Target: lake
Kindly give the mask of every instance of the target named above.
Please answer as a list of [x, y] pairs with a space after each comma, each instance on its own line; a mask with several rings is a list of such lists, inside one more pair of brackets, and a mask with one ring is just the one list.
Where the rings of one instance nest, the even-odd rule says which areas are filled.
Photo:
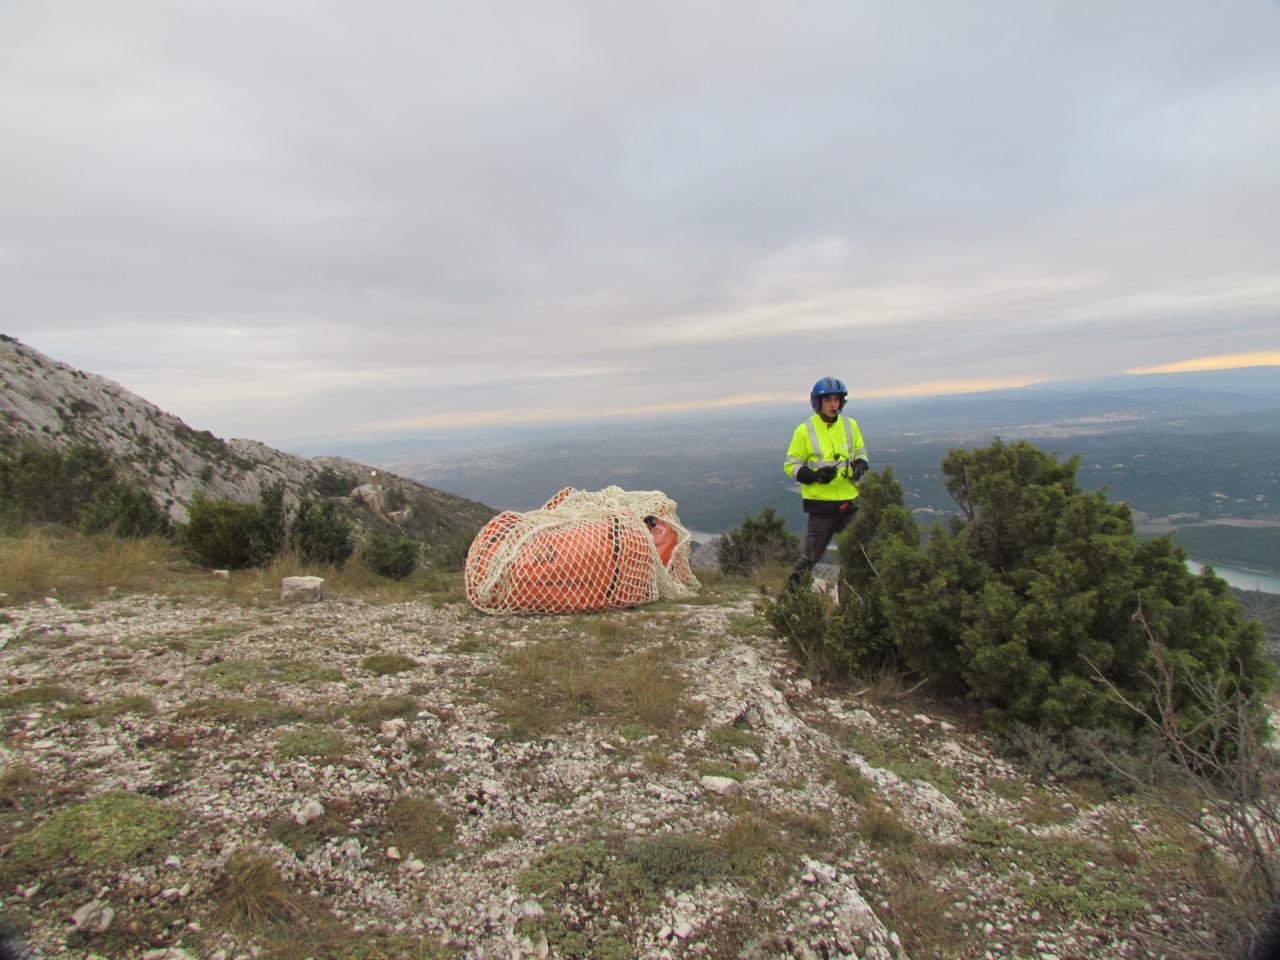
[[[1280, 577], [1227, 565], [1212, 563], [1213, 571], [1230, 585], [1238, 589], [1280, 594]], [[1187, 566], [1192, 572], [1199, 573], [1205, 565], [1199, 561], [1188, 559]]]

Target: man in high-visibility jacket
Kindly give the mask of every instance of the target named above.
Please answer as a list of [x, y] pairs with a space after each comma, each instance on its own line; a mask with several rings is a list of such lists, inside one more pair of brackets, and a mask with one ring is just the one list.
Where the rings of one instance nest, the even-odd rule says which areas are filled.
[[851, 523], [857, 511], [858, 483], [869, 468], [869, 458], [857, 421], [841, 415], [848, 397], [845, 385], [836, 378], [824, 377], [814, 385], [809, 399], [815, 414], [795, 429], [783, 467], [787, 475], [800, 482], [807, 525], [801, 556], [788, 577], [786, 590], [797, 588], [822, 556], [833, 538]]

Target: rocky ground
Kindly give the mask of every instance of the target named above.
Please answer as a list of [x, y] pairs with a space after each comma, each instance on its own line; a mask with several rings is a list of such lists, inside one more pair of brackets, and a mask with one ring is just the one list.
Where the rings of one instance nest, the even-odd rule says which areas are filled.
[[1192, 845], [1156, 812], [1083, 783], [1040, 783], [999, 754], [977, 720], [889, 690], [815, 687], [754, 613], [746, 587], [711, 586], [697, 601], [592, 617], [488, 618], [461, 604], [373, 603], [330, 596], [320, 603], [283, 605], [141, 595], [113, 598], [73, 610], [52, 599], [0, 613], [0, 913], [43, 957], [253, 958], [264, 957], [939, 957], [1109, 958], [1150, 956], [1149, 935], [1183, 922], [1195, 907], [1181, 893]]

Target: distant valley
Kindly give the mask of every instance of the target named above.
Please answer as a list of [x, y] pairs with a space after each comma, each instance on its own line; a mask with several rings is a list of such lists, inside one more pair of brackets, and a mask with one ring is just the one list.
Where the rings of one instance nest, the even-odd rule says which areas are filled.
[[[1051, 390], [1034, 388], [898, 403], [851, 403], [848, 411], [860, 421], [877, 470], [892, 466], [919, 518], [942, 517], [953, 509], [938, 466], [950, 448], [984, 446], [994, 438], [1027, 439], [1062, 456], [1080, 456], [1080, 483], [1130, 503], [1144, 533], [1178, 532], [1179, 540], [1198, 557], [1280, 572], [1280, 368], [1255, 368], [1241, 371], [1115, 378]], [[645, 421], [590, 422], [527, 430], [477, 452], [451, 446], [433, 451], [439, 440], [401, 441], [394, 446], [357, 444], [343, 451], [433, 486], [502, 508], [521, 510], [537, 507], [565, 485], [593, 489], [614, 483], [631, 489], [661, 489], [678, 502], [683, 523], [710, 534], [736, 526], [744, 515], [774, 505], [798, 531], [804, 520], [797, 486], [781, 473], [782, 451], [805, 411], [802, 403], [793, 407], [766, 406]]]

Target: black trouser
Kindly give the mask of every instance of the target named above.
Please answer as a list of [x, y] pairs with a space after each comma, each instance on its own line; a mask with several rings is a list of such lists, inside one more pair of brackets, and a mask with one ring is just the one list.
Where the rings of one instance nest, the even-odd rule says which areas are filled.
[[834, 537], [848, 527], [857, 513], [857, 504], [851, 504], [847, 510], [839, 512], [807, 514], [807, 528], [800, 557], [789, 574], [786, 586], [787, 590], [795, 589], [821, 558]]

